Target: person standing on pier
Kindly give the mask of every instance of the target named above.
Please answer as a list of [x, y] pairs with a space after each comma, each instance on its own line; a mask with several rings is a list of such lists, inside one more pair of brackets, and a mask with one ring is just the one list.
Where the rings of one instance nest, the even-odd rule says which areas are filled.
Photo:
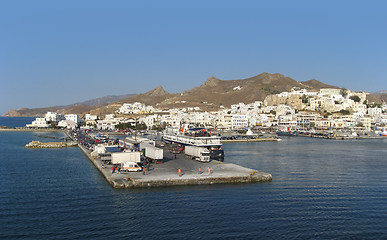
[[210, 167], [209, 166], [208, 171], [209, 175], [212, 175], [212, 171]]
[[144, 166], [143, 169], [143, 175], [146, 175], [146, 170]]
[[181, 177], [182, 176], [182, 172], [180, 168], [178, 168], [179, 177]]
[[202, 170], [200, 166], [198, 169], [199, 174], [203, 173], [202, 172]]
[[112, 173], [114, 173], [115, 169], [114, 164], [112, 167]]

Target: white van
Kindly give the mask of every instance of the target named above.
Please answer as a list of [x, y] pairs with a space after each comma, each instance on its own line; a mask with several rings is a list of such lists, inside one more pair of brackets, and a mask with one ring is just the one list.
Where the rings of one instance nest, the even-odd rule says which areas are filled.
[[131, 162], [125, 162], [121, 163], [121, 169], [120, 169], [121, 171], [134, 172], [141, 171], [142, 169], [137, 163]]

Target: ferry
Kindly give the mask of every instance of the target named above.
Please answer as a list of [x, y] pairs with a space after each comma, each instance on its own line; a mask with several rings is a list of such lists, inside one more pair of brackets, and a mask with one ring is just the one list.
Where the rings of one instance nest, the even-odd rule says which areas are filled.
[[214, 135], [205, 128], [190, 128], [189, 129], [187, 125], [183, 125], [185, 126], [179, 129], [170, 127], [165, 129], [163, 136], [163, 141], [167, 143], [174, 144], [179, 144], [183, 146], [194, 146], [207, 148], [211, 152], [211, 160], [224, 161], [224, 152], [222, 148], [221, 137]]

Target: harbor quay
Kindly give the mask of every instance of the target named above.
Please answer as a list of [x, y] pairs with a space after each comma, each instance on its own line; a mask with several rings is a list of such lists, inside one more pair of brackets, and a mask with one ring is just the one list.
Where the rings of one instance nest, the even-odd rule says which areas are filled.
[[248, 168], [243, 167], [235, 164], [213, 161], [206, 163], [201, 162], [186, 158], [185, 154], [174, 154], [165, 149], [163, 163], [153, 163], [142, 172], [117, 172], [111, 164], [104, 164], [99, 157], [92, 157], [91, 152], [81, 144], [78, 144], [79, 147], [86, 156], [91, 161], [113, 188], [133, 188], [156, 187], [191, 185], [230, 183], [243, 183], [268, 182], [272, 180], [271, 174]]

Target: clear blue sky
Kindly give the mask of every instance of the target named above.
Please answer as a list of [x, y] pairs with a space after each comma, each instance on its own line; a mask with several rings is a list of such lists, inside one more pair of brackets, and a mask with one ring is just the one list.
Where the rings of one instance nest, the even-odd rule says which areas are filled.
[[202, 84], [210, 75], [226, 80], [247, 78], [264, 72], [281, 73], [299, 81], [306, 81], [314, 78], [322, 82], [358, 91], [362, 90], [372, 92], [387, 89], [387, 1], [187, 1], [27, 1], [5, 1], [0, 1], [0, 114], [12, 109], [23, 107], [42, 107], [68, 104], [103, 96], [146, 92], [161, 84], [168, 92], [181, 92]]

